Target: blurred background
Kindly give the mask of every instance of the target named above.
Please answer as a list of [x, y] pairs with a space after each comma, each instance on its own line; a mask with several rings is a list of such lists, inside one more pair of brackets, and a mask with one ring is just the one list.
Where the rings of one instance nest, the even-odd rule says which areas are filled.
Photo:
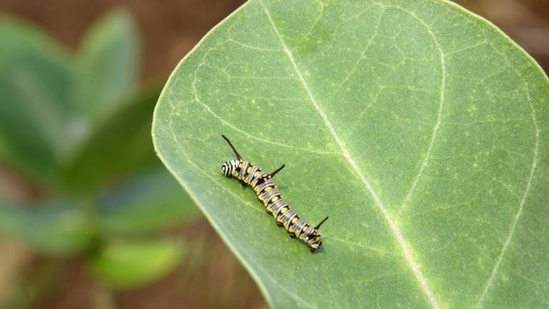
[[[110, 308], [267, 308], [266, 304], [253, 281], [232, 255], [193, 204], [155, 157], [150, 138], [152, 111], [163, 84], [176, 65], [210, 29], [244, 2], [233, 0], [179, 0], [175, 1], [127, 0], [66, 0], [38, 1], [0, 0], [0, 309], [37, 308]], [[530, 53], [546, 71], [549, 65], [549, 0], [481, 0], [457, 2], [493, 22]]]

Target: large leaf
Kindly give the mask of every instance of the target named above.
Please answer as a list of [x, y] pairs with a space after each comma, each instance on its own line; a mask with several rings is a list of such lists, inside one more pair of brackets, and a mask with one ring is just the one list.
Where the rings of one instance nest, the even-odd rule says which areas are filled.
[[[549, 307], [549, 200], [545, 191], [549, 178], [548, 80], [533, 60], [491, 24], [445, 1], [251, 1], [212, 31], [180, 64], [172, 75], [158, 103], [153, 124], [153, 138], [161, 159], [202, 209], [219, 233], [256, 279], [271, 306], [280, 308], [301, 307], [328, 308], [454, 307]], [[314, 225], [327, 214], [331, 218], [322, 226], [323, 248], [312, 255], [301, 242], [289, 237], [268, 217], [250, 189], [243, 189], [236, 180], [223, 178], [220, 171], [221, 162], [235, 158], [220, 134], [228, 135], [244, 157], [270, 172], [285, 162], [288, 166], [275, 177], [282, 193], [295, 210]]]

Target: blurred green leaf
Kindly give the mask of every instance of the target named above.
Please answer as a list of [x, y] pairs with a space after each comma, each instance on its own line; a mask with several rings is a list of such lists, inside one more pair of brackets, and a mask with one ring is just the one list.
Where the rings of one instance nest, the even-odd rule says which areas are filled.
[[0, 160], [4, 161], [35, 181], [45, 184], [55, 179], [59, 160], [70, 144], [66, 125], [73, 112], [70, 105], [74, 78], [69, 57], [45, 35], [36, 28], [21, 22], [3, 17], [0, 21], [0, 133], [4, 140], [0, 145]]
[[129, 12], [122, 9], [112, 11], [100, 19], [92, 28], [83, 40], [77, 59], [79, 76], [77, 88], [78, 90], [76, 103], [89, 120], [100, 120], [105, 114], [117, 108], [117, 104], [121, 103], [134, 91], [137, 84], [138, 72], [139, 51], [138, 36], [134, 20]]
[[129, 288], [149, 283], [165, 275], [175, 267], [180, 262], [182, 255], [185, 251], [180, 243], [169, 239], [159, 239], [157, 240], [144, 240], [136, 241], [113, 242], [109, 244], [94, 257], [89, 262], [90, 266], [95, 275], [104, 282], [112, 286], [122, 288]]
[[105, 235], [119, 234], [128, 234], [148, 232], [180, 224], [184, 221], [198, 214], [198, 210], [190, 198], [170, 174], [163, 170], [157, 170], [154, 172], [134, 177], [127, 183], [120, 187], [115, 187], [109, 192], [103, 195], [99, 204], [99, 223], [101, 229]]
[[[34, 250], [55, 255], [81, 254], [89, 258], [90, 253], [96, 254], [90, 260], [90, 266], [101, 279], [115, 286], [124, 287], [140, 285], [161, 277], [178, 263], [183, 252], [181, 245], [171, 240], [136, 240], [123, 238], [153, 232], [180, 223], [198, 213], [189, 197], [163, 168], [153, 151], [150, 134], [153, 109], [161, 89], [160, 83], [136, 92], [139, 49], [134, 21], [127, 11], [117, 10], [106, 16], [95, 25], [84, 40], [75, 62], [37, 29], [23, 23], [3, 18], [0, 21], [0, 164], [8, 164], [39, 183], [36, 187], [39, 192], [34, 198], [48, 200], [34, 203], [11, 203], [0, 199], [0, 234], [19, 240]], [[106, 239], [108, 243], [105, 247], [96, 247]], [[113, 236], [120, 237], [112, 241]]]
[[101, 122], [97, 123], [89, 138], [80, 145], [74, 153], [72, 158], [68, 158], [64, 165], [63, 175], [65, 189], [76, 192], [94, 192], [104, 185], [106, 181], [125, 177], [140, 170], [155, 166], [161, 166], [153, 150], [150, 134], [150, 130], [152, 119], [152, 113], [161, 88], [160, 84], [155, 84], [132, 97]]
[[[549, 198], [546, 190], [549, 179], [549, 82], [539, 66], [520, 48], [491, 24], [449, 2], [430, 0], [404, 1], [300, 1], [251, 0], [218, 26], [181, 62], [170, 78], [160, 98], [153, 121], [153, 141], [162, 160], [196, 202], [255, 279], [273, 308], [390, 308], [549, 307]], [[227, 134], [244, 157], [269, 172], [286, 162], [286, 168], [275, 177], [281, 191], [292, 207], [313, 225], [329, 214], [330, 218], [322, 227], [323, 248], [312, 255], [302, 243], [291, 238], [272, 221], [252, 191], [221, 175], [220, 164], [235, 157], [219, 134]]]
[[21, 241], [35, 250], [51, 254], [60, 255], [66, 255], [75, 253], [91, 247], [92, 246], [96, 232], [93, 222], [84, 209], [84, 205], [74, 201], [66, 200], [43, 203], [35, 203], [16, 207], [4, 201], [0, 201], [0, 233]]

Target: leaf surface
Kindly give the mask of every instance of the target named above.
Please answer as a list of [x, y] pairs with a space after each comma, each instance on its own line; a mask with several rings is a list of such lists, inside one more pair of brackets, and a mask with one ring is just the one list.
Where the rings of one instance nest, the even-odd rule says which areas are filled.
[[[533, 60], [491, 24], [445, 1], [250, 1], [215, 28], [175, 69], [160, 98], [153, 119], [153, 139], [161, 159], [191, 196], [258, 283], [269, 303], [275, 308], [368, 308], [421, 307], [444, 308], [485, 307], [545, 307], [549, 305], [549, 239], [549, 203], [545, 188], [549, 180], [548, 155], [548, 79]], [[221, 175], [220, 165], [235, 157], [220, 135], [227, 134], [243, 157], [270, 173], [285, 162], [286, 168], [274, 177], [288, 204], [313, 225], [329, 214], [330, 218], [322, 227], [323, 247], [315, 254], [275, 225], [251, 190]]]

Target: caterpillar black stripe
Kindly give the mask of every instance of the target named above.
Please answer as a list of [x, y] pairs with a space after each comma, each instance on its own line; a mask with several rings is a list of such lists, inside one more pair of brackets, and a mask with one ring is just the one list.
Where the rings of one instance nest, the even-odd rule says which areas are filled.
[[284, 164], [272, 173], [266, 173], [252, 163], [244, 160], [229, 140], [228, 138], [222, 135], [233, 151], [237, 159], [224, 162], [221, 168], [222, 172], [225, 176], [237, 178], [242, 184], [246, 184], [252, 187], [256, 194], [258, 199], [263, 202], [267, 212], [275, 218], [277, 225], [284, 227], [291, 237], [297, 237], [308, 245], [312, 253], [315, 252], [322, 244], [318, 229], [328, 218], [323, 219], [319, 224], [313, 227], [309, 225], [306, 221], [296, 214], [282, 197], [278, 188], [272, 179], [278, 172], [284, 168]]

